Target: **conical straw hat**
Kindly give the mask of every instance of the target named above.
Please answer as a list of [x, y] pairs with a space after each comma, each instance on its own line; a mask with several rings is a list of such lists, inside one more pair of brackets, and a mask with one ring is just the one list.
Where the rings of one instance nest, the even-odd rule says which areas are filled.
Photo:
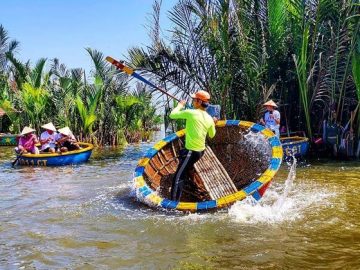
[[21, 134], [22, 135], [23, 135], [34, 132], [35, 130], [29, 127], [25, 126], [22, 131]]
[[69, 127], [67, 125], [66, 127], [59, 129], [58, 132], [66, 136], [68, 136], [72, 133]]
[[268, 101], [262, 105], [266, 106], [269, 106], [278, 107], [276, 103], [272, 100], [270, 100]]
[[47, 130], [51, 130], [55, 132], [56, 132], [56, 129], [52, 122], [46, 124], [40, 127], [42, 127], [42, 128]]

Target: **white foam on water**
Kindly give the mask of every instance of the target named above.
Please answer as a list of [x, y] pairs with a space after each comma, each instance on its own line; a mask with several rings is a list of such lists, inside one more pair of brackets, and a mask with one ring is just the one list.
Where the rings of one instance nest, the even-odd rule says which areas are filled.
[[307, 212], [322, 206], [330, 204], [328, 200], [329, 198], [334, 196], [335, 194], [323, 189], [314, 188], [310, 185], [302, 184], [293, 185], [296, 178], [296, 159], [293, 160], [287, 179], [283, 185], [275, 184], [267, 191], [262, 199], [258, 203], [250, 196], [244, 200], [236, 203], [229, 210], [229, 216], [233, 221], [252, 224], [261, 223], [267, 223], [272, 224], [286, 222], [292, 222], [302, 218]]

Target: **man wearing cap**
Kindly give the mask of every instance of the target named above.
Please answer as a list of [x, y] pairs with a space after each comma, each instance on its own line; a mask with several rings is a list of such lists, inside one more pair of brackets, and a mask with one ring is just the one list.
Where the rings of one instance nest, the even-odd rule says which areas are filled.
[[56, 141], [57, 135], [55, 126], [51, 122], [41, 126], [41, 127], [46, 130], [40, 135], [41, 151], [42, 152], [46, 152], [55, 153]]
[[27, 127], [24, 127], [21, 133], [21, 138], [20, 136], [18, 147], [14, 150], [18, 153], [27, 153], [29, 152], [33, 154], [39, 154], [39, 150], [36, 146], [39, 142], [36, 135], [32, 132], [35, 132], [35, 130], [31, 128], [26, 126]]
[[275, 108], [277, 107], [276, 103], [272, 100], [270, 100], [263, 104], [266, 108], [267, 111], [266, 112], [264, 115], [264, 117], [260, 119], [261, 124], [265, 125], [265, 127], [266, 127], [273, 131], [277, 137], [280, 137], [280, 113]]
[[176, 201], [180, 200], [181, 195], [185, 179], [187, 178], [188, 172], [193, 166], [202, 156], [204, 152], [206, 136], [209, 135], [210, 139], [214, 137], [216, 133], [214, 119], [205, 111], [209, 104], [210, 96], [208, 92], [204, 91], [199, 91], [191, 96], [193, 99], [192, 103], [194, 109], [183, 109], [186, 103], [185, 101], [180, 101], [177, 107], [173, 109], [170, 115], [171, 119], [186, 119], [185, 148], [180, 153], [179, 159], [180, 159], [179, 165], [172, 184], [171, 193], [171, 199]]

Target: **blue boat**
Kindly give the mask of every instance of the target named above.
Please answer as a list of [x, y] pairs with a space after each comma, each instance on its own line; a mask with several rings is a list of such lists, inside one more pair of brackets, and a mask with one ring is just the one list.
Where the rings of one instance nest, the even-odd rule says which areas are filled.
[[83, 149], [78, 150], [61, 153], [51, 153], [31, 154], [29, 153], [21, 155], [18, 160], [18, 165], [31, 166], [61, 166], [65, 165], [78, 164], [86, 162], [90, 158], [94, 145], [87, 143], [78, 143]]
[[280, 138], [280, 140], [282, 144], [284, 155], [284, 159], [289, 158], [295, 157], [298, 158], [306, 156], [309, 149], [309, 139], [305, 137], [297, 136], [293, 136], [291, 137], [284, 137]]
[[0, 146], [16, 146], [17, 144], [17, 135], [13, 134], [6, 134], [0, 133]]

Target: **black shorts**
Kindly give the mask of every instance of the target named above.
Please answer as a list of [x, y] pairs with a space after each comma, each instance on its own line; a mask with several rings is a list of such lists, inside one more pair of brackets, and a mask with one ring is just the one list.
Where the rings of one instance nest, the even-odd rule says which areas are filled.
[[62, 146], [62, 147], [66, 147], [68, 150], [69, 151], [77, 150], [77, 146], [72, 143], [68, 141], [65, 141]]
[[[41, 152], [46, 153], [50, 152], [50, 147], [48, 147], [42, 150], [41, 151]], [[56, 149], [55, 148], [55, 150], [56, 150]]]

